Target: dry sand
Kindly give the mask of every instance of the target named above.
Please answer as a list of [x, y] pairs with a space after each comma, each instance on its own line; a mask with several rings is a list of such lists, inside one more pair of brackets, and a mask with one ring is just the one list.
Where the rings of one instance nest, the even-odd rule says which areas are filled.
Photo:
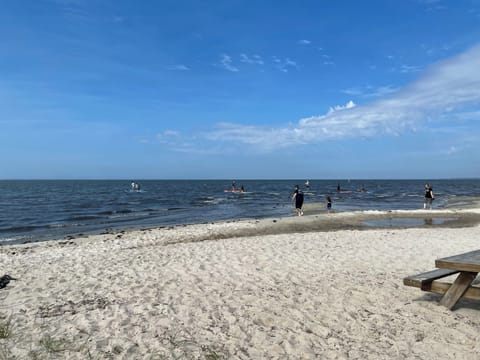
[[[69, 240], [0, 247], [0, 275], [7, 273], [18, 278], [0, 291], [0, 359], [360, 359], [480, 359], [480, 302], [461, 301], [453, 312], [437, 304], [440, 296], [402, 285], [402, 277], [433, 269], [436, 258], [478, 249], [480, 236], [477, 211], [449, 211], [350, 213], [194, 225], [122, 232]], [[366, 219], [409, 217], [440, 217], [457, 218], [454, 224], [404, 229], [396, 228], [366, 229], [362, 222]]]

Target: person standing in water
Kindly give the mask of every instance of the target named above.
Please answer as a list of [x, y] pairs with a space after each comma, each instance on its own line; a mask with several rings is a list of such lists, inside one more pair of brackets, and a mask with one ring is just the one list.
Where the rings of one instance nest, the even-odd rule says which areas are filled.
[[331, 196], [327, 196], [326, 198], [327, 204], [327, 213], [331, 213], [330, 212], [332, 208], [332, 201], [330, 197]]
[[296, 185], [291, 197], [294, 202], [295, 200], [295, 207], [297, 214], [297, 216], [303, 216], [303, 212], [302, 208], [304, 200], [304, 196], [298, 185]]
[[432, 205], [434, 198], [433, 189], [428, 182], [427, 184], [426, 182], [425, 187], [424, 205], [424, 209], [426, 209], [428, 203], [429, 205], [430, 210], [432, 210]]

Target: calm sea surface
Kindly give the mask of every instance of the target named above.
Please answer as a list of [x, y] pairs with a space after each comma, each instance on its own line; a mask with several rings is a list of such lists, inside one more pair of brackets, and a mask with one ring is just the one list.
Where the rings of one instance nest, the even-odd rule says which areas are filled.
[[[32, 242], [100, 232], [112, 229], [150, 227], [177, 224], [199, 223], [230, 219], [271, 217], [292, 215], [292, 205], [289, 197], [295, 184], [299, 184], [305, 194], [305, 203], [325, 203], [325, 196], [332, 196], [334, 211], [418, 209], [423, 206], [424, 180], [354, 180], [350, 181], [322, 180], [310, 180], [311, 189], [307, 191], [304, 180], [236, 180], [237, 186], [244, 185], [246, 193], [229, 193], [223, 191], [231, 188], [231, 182], [224, 180], [184, 180], [138, 181], [142, 189], [138, 192], [130, 191], [130, 181], [54, 181], [0, 181], [0, 245], [12, 243]], [[440, 180], [430, 181], [436, 197], [434, 208], [446, 207], [447, 203], [457, 197], [480, 197], [480, 179], [466, 180]], [[351, 193], [336, 193], [337, 184]], [[362, 187], [367, 191], [361, 192]]]

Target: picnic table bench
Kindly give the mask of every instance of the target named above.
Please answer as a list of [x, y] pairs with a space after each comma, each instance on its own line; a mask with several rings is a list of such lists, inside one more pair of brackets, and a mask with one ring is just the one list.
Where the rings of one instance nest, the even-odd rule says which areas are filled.
[[[477, 250], [457, 255], [438, 259], [434, 262], [437, 269], [427, 272], [407, 277], [403, 279], [404, 285], [418, 287], [422, 290], [444, 295], [439, 303], [451, 310], [461, 298], [477, 300], [480, 300], [480, 287], [471, 286], [480, 271], [480, 250]], [[438, 279], [459, 273], [453, 283], [441, 282]]]

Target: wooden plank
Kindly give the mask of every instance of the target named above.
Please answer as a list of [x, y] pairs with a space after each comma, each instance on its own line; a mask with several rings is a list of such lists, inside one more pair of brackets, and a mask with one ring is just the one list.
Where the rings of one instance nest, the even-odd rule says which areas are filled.
[[469, 252], [435, 260], [435, 267], [442, 268], [453, 269], [468, 272], [480, 272], [480, 250], [477, 250]]
[[[434, 281], [430, 283], [429, 283], [426, 290], [424, 291], [427, 291], [438, 294], [442, 295], [446, 293], [452, 285], [453, 284], [449, 283], [438, 281]], [[475, 286], [470, 286], [466, 291], [462, 297], [462, 299], [479, 300], [480, 300], [480, 288]]]
[[452, 309], [458, 301], [465, 293], [470, 286], [473, 281], [476, 277], [478, 273], [476, 272], [461, 272], [456, 279], [452, 285], [445, 294], [439, 303], [449, 309]]
[[458, 273], [459, 271], [455, 270], [445, 269], [436, 269], [431, 271], [430, 271], [411, 276], [404, 278], [403, 281], [404, 285], [410, 286], [417, 287], [421, 288], [422, 290], [429, 291], [424, 289], [425, 285], [429, 284], [434, 280]]

